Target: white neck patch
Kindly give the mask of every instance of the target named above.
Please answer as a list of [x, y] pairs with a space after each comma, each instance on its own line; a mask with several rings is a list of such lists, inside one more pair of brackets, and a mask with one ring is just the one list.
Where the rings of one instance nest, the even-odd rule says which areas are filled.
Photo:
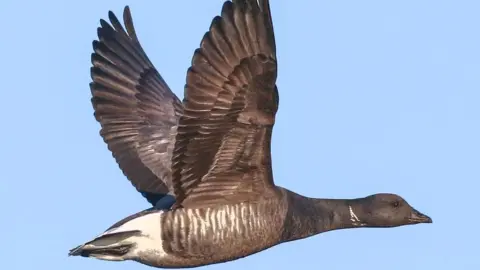
[[352, 225], [357, 226], [363, 226], [367, 224], [361, 222], [360, 220], [356, 215], [353, 210], [351, 206], [349, 206], [350, 218], [351, 222], [352, 220]]

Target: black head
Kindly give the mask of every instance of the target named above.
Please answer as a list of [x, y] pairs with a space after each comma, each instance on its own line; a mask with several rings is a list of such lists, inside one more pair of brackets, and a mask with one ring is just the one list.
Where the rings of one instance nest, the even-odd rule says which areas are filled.
[[393, 194], [375, 194], [361, 199], [355, 200], [355, 204], [352, 204], [350, 213], [352, 216], [352, 220], [354, 223], [361, 224], [360, 226], [373, 227], [392, 227], [423, 223], [432, 223], [432, 219], [426, 215], [421, 213], [412, 207], [400, 196]]

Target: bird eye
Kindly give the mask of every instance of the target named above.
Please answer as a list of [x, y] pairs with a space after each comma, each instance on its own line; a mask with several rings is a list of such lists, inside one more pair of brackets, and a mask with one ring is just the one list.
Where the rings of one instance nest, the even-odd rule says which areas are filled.
[[394, 208], [398, 208], [399, 207], [399, 203], [400, 202], [396, 201], [392, 203], [392, 205]]

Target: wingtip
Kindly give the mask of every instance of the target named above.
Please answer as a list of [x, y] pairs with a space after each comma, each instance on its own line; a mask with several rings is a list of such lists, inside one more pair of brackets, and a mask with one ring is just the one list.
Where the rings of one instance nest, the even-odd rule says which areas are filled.
[[115, 20], [116, 20], [116, 16], [114, 12], [111, 10], [109, 10], [108, 13], [108, 17], [110, 21], [111, 22]]
[[124, 8], [123, 13], [124, 21], [126, 18], [130, 18], [131, 16], [131, 11], [129, 6], [127, 4]]

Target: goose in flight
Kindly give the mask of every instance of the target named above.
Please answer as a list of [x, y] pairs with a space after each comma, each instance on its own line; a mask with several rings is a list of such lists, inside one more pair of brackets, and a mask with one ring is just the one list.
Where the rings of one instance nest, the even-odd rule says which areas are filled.
[[433, 222], [430, 218], [411, 207], [403, 198], [394, 194], [377, 194], [355, 199], [320, 199], [306, 197], [275, 185], [272, 174], [271, 153], [271, 138], [280, 96], [276, 85], [277, 69], [276, 48], [271, 14], [268, 0], [234, 0], [224, 2], [220, 15], [214, 18], [208, 31], [195, 51], [186, 77], [185, 96], [182, 103], [172, 92], [148, 58], [138, 40], [129, 8], [125, 8], [123, 15], [125, 29], [113, 13], [109, 12], [110, 24], [103, 20], [98, 30], [98, 40], [93, 42], [91, 91], [96, 120], [101, 124], [101, 135], [125, 175], [139, 192], [152, 204], [152, 208], [142, 211], [117, 222], [96, 238], [71, 250], [70, 255], [113, 261], [131, 260], [157, 268], [187, 268], [235, 260], [282, 243], [300, 239], [336, 229], [370, 227], [390, 227]]

